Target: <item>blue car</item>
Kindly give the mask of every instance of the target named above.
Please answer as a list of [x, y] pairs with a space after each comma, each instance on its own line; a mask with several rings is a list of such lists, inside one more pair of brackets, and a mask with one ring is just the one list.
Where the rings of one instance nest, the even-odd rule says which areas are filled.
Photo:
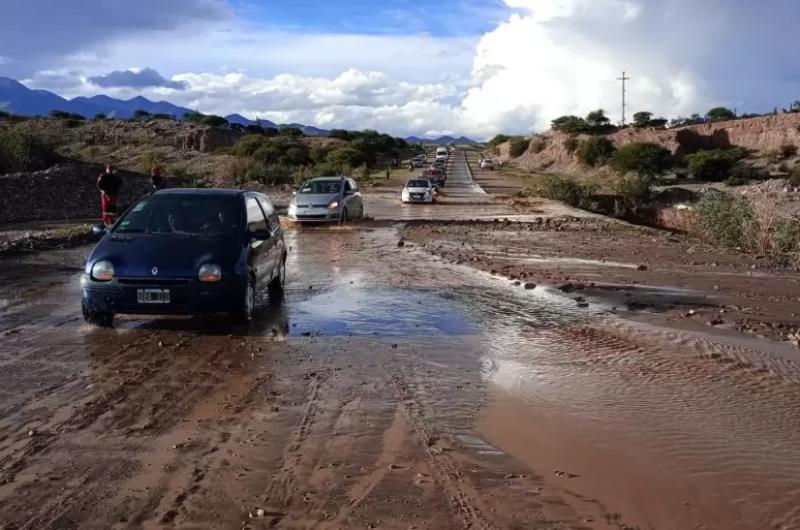
[[154, 192], [138, 201], [108, 230], [100, 224], [94, 228], [95, 233], [103, 236], [88, 258], [81, 280], [83, 317], [87, 322], [106, 327], [112, 325], [115, 314], [184, 315], [228, 313], [241, 323], [251, 322], [257, 303], [266, 294], [273, 298], [281, 296], [285, 281], [287, 252], [279, 219], [271, 201], [263, 194], [238, 190], [204, 189], [171, 189]]

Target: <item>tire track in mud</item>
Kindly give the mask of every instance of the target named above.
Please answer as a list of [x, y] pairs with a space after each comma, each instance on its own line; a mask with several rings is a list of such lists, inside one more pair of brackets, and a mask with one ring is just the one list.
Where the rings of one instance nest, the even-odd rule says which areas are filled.
[[468, 485], [459, 466], [445, 454], [450, 449], [446, 441], [435, 434], [428, 426], [422, 406], [415, 397], [414, 392], [401, 374], [397, 373], [392, 376], [391, 381], [399, 405], [413, 432], [420, 441], [436, 482], [447, 492], [452, 512], [463, 528], [468, 529], [478, 528], [490, 530], [498, 528], [491, 519], [485, 515], [486, 509], [478, 493]]
[[[331, 357], [327, 356], [321, 359], [317, 369], [308, 376], [309, 382], [306, 389], [305, 404], [284, 449], [280, 464], [280, 471], [271, 480], [263, 495], [263, 500], [270, 508], [270, 512], [274, 514], [271, 526], [276, 526], [290, 512], [298, 493], [298, 486], [303, 483], [302, 463], [314, 452], [310, 446], [316, 444], [317, 440], [311, 439], [311, 435], [322, 412], [321, 402], [323, 389], [332, 372], [330, 367]], [[310, 513], [313, 509], [314, 503], [307, 506], [306, 511]], [[305, 498], [307, 503], [315, 499]]]
[[[203, 384], [187, 386], [185, 381], [173, 380], [172, 374], [186, 374], [190, 379], [192, 371], [208, 369], [186, 366], [198, 359], [184, 348], [193, 344], [198, 350], [203, 337], [198, 337], [196, 341], [178, 340], [168, 347], [161, 347], [161, 333], [155, 332], [115, 350], [112, 364], [107, 357], [100, 356], [93, 359], [100, 372], [93, 374], [94, 384], [86, 386], [86, 375], [78, 373], [69, 386], [59, 385], [49, 389], [52, 402], [62, 401], [45, 430], [31, 438], [29, 446], [36, 449], [35, 453], [27, 452], [17, 456], [2, 497], [16, 507], [15, 516], [29, 511], [21, 507], [36, 502], [37, 508], [20, 528], [68, 528], [71, 515], [91, 507], [94, 499], [103, 497], [103, 484], [121, 481], [135, 473], [141, 464], [135, 457], [147, 449], [155, 436], [165, 432], [208, 391], [220, 383], [220, 378], [210, 373]], [[58, 485], [58, 475], [67, 475], [71, 481], [80, 480], [92, 485], [79, 491], [69, 488], [56, 492], [48, 488], [39, 488], [39, 497], [25, 498], [25, 491], [35, 483], [30, 480], [40, 473], [37, 468], [63, 461], [71, 463], [67, 469], [45, 472], [53, 475]], [[237, 364], [225, 345], [218, 345], [202, 355], [208, 366], [224, 366], [223, 371], [228, 371]], [[114, 344], [119, 337], [115, 334], [98, 344], [99, 351]], [[90, 458], [94, 445], [103, 449], [100, 458]], [[14, 481], [15, 477], [24, 472], [26, 479], [22, 482]], [[130, 499], [122, 499], [118, 506], [129, 505]], [[69, 447], [74, 447], [75, 453], [69, 453]], [[173, 389], [181, 388], [180, 396]], [[149, 354], [152, 359], [141, 359]]]

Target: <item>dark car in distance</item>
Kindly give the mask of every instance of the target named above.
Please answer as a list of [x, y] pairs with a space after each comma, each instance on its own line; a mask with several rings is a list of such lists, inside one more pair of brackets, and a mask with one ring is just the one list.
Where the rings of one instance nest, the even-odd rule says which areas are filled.
[[206, 189], [169, 189], [155, 192], [139, 200], [109, 230], [99, 224], [93, 231], [103, 237], [90, 254], [81, 278], [83, 316], [87, 322], [103, 326], [111, 326], [115, 314], [184, 315], [228, 313], [241, 323], [250, 323], [258, 300], [268, 293], [270, 297], [280, 296], [285, 282], [287, 250], [278, 216], [269, 198], [263, 194], [238, 190]]

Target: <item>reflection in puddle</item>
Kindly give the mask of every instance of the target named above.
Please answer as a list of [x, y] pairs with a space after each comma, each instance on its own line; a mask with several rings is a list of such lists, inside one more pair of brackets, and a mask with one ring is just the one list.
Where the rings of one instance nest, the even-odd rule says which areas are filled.
[[406, 336], [450, 336], [471, 334], [476, 331], [476, 325], [469, 315], [452, 302], [436, 294], [434, 290], [406, 289], [383, 287], [364, 288], [348, 286], [338, 286], [289, 306], [289, 319], [292, 324], [290, 335], [295, 336], [303, 335]]

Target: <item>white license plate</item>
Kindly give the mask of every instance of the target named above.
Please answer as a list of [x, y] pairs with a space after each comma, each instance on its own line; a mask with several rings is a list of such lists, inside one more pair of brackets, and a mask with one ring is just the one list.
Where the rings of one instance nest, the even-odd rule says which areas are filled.
[[167, 289], [139, 289], [137, 292], [137, 301], [141, 304], [170, 304], [170, 291]]

